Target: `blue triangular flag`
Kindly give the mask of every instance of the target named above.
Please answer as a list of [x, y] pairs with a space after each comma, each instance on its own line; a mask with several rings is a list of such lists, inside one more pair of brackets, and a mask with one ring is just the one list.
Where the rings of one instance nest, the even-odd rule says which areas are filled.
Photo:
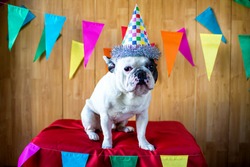
[[226, 40], [223, 34], [217, 21], [214, 13], [211, 7], [209, 7], [194, 19], [197, 21], [205, 27], [210, 31], [215, 34], [222, 34], [222, 39], [221, 39], [225, 44], [226, 42]]
[[[22, 27], [23, 27], [30, 22], [36, 17], [31, 11], [29, 11], [23, 23]], [[24, 5], [20, 6], [25, 9], [27, 9]]]
[[65, 167], [85, 167], [88, 159], [89, 154], [77, 153], [67, 152], [63, 151], [61, 152], [62, 160], [62, 166]]
[[64, 16], [60, 16], [46, 13], [45, 16], [45, 28], [46, 52], [46, 61], [49, 58], [54, 45], [59, 35], [64, 23], [66, 19], [66, 17]]

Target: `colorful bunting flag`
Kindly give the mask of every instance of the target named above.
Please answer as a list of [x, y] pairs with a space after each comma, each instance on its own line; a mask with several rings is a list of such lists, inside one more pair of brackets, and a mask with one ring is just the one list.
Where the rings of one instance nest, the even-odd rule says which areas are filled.
[[188, 155], [180, 155], [176, 156], [160, 155], [161, 160], [162, 164], [163, 167], [187, 167], [188, 157]]
[[[25, 27], [23, 26], [25, 26], [35, 18], [36, 16], [29, 10], [27, 15], [21, 27], [21, 29]], [[23, 4], [21, 7], [22, 8], [27, 9]], [[7, 36], [7, 40], [9, 40], [9, 33]]]
[[52, 49], [56, 41], [60, 36], [60, 32], [67, 17], [54, 15], [52, 14], [47, 14], [46, 12], [44, 16], [45, 20], [45, 24], [39, 44], [35, 54], [33, 62], [34, 62], [39, 59], [44, 52], [46, 52], [46, 60], [48, 60], [50, 56]]
[[235, 2], [244, 6], [250, 8], [250, 0], [234, 0]]
[[112, 167], [136, 167], [138, 156], [110, 156], [111, 163]]
[[40, 150], [40, 147], [32, 143], [29, 143], [25, 148], [19, 157], [18, 162], [18, 167], [20, 167], [33, 155], [38, 151]]
[[225, 44], [226, 42], [226, 40], [224, 36], [216, 19], [216, 17], [211, 7], [209, 7], [194, 19], [197, 21], [205, 27], [210, 31], [215, 34], [222, 34], [222, 39], [221, 39]]
[[189, 45], [186, 34], [186, 29], [184, 28], [181, 29], [176, 32], [182, 32], [183, 34], [179, 49], [179, 50], [182, 54], [189, 62], [192, 66], [195, 66], [193, 60]]
[[122, 39], [124, 39], [127, 29], [127, 27], [125, 26], [121, 26], [122, 35]]
[[170, 76], [172, 69], [173, 68], [176, 57], [181, 41], [183, 34], [182, 32], [173, 32], [161, 31], [162, 38], [164, 46], [164, 50], [166, 58], [167, 67], [168, 71], [168, 76]]
[[50, 59], [49, 58], [53, 47], [60, 34], [60, 32], [63, 26], [66, 19], [66, 17], [65, 16], [61, 16], [50, 14], [45, 13], [45, 37], [46, 55], [46, 60]]
[[41, 36], [39, 44], [36, 51], [36, 54], [35, 54], [33, 62], [37, 61], [41, 56], [44, 52], [45, 54], [46, 49], [45, 42], [46, 44], [45, 37], [45, 29], [44, 27], [42, 34], [42, 36]]
[[15, 41], [22, 26], [24, 22], [26, 17], [28, 14], [29, 10], [24, 8], [11, 5], [8, 5], [8, 48], [10, 51]]
[[209, 34], [200, 34], [202, 48], [204, 56], [207, 73], [208, 78], [209, 82], [210, 80], [214, 65], [217, 55], [218, 50], [222, 36], [223, 35]]
[[82, 29], [84, 48], [84, 66], [86, 67], [90, 58], [91, 55], [93, 51], [97, 41], [101, 33], [104, 26], [104, 24], [95, 22], [84, 21], [83, 19], [82, 24]]
[[109, 48], [103, 48], [104, 55], [110, 58], [111, 58], [111, 50], [113, 49]]
[[75, 73], [82, 61], [84, 57], [83, 45], [84, 44], [73, 40], [72, 43], [71, 51], [70, 68], [69, 79], [71, 79]]
[[250, 78], [250, 35], [239, 35], [238, 37], [239, 41], [242, 54], [243, 61], [246, 74], [247, 80]]
[[[22, 25], [22, 28], [30, 22], [36, 17], [31, 11], [29, 11]], [[27, 9], [23, 4], [21, 7]]]
[[61, 152], [62, 160], [62, 166], [65, 167], [85, 167], [88, 159], [89, 154], [77, 153], [67, 152], [63, 151]]

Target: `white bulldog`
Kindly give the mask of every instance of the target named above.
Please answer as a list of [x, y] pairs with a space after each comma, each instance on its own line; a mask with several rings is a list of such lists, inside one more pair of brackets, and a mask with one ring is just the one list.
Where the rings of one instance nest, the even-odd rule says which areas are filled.
[[149, 143], [145, 137], [145, 133], [148, 120], [148, 109], [151, 98], [151, 90], [153, 89], [158, 76], [158, 72], [156, 68], [156, 64], [153, 59], [141, 56], [139, 57], [126, 57], [111, 59], [104, 56], [104, 59], [108, 65], [110, 71], [105, 75], [103, 76], [96, 86], [93, 93], [90, 98], [86, 100], [86, 103], [81, 113], [81, 121], [90, 140], [99, 140], [99, 135], [94, 131], [98, 130], [102, 130], [104, 137], [102, 148], [107, 149], [112, 148], [112, 127], [119, 131], [130, 132], [134, 131], [134, 127], [126, 126], [128, 119], [135, 115], [136, 115], [136, 120], [137, 136], [139, 143], [139, 147], [143, 149], [152, 151], [155, 149], [153, 145]]

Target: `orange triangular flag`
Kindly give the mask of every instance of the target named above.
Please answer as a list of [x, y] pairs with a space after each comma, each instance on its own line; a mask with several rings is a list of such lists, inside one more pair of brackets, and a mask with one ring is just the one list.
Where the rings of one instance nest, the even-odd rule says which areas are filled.
[[162, 38], [164, 46], [164, 50], [166, 58], [167, 67], [168, 71], [168, 76], [170, 76], [170, 74], [174, 65], [175, 60], [179, 49], [180, 44], [183, 34], [182, 32], [173, 32], [161, 31]]
[[110, 58], [111, 58], [111, 48], [103, 48], [104, 55]]

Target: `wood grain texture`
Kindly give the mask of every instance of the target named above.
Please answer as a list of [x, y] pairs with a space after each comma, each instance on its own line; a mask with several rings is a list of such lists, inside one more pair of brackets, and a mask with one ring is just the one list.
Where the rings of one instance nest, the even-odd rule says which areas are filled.
[[250, 121], [250, 92], [249, 90], [250, 86], [250, 82], [246, 80], [246, 75], [244, 69], [242, 55], [240, 49], [238, 37], [239, 34], [250, 34], [250, 20], [249, 16], [250, 14], [250, 9], [243, 6], [234, 4], [232, 7], [232, 28], [231, 61], [231, 65], [230, 88], [231, 88], [230, 95], [230, 106], [229, 129], [229, 153], [228, 157], [229, 161], [229, 166], [250, 166], [250, 161], [248, 157], [250, 157], [250, 127], [249, 129]]
[[208, 33], [208, 31], [201, 25], [197, 23], [197, 37], [196, 62], [198, 64], [197, 75], [197, 95], [196, 108], [197, 116], [196, 114], [197, 121], [197, 125], [196, 138], [198, 142], [204, 151], [205, 157], [210, 160], [208, 163], [209, 166], [227, 166], [228, 142], [229, 120], [224, 118], [229, 118], [229, 95], [230, 73], [230, 31], [226, 31], [231, 29], [230, 19], [231, 11], [231, 1], [223, 0], [218, 2], [210, 1], [197, 1], [197, 15], [204, 11], [208, 6], [212, 7], [223, 33], [228, 41], [228, 44], [221, 43], [218, 52], [216, 60], [210, 82], [209, 82], [207, 78], [205, 65], [203, 56], [197, 56], [199, 55], [203, 55], [202, 50], [200, 44], [200, 33]]
[[[7, 143], [3, 145], [2, 146], [1, 150], [7, 150], [9, 143], [8, 145], [8, 140], [12, 136], [8, 135], [13, 131], [10, 129], [11, 125], [11, 120], [10, 122], [11, 116], [11, 92], [10, 81], [11, 83], [10, 76], [10, 66], [9, 68], [10, 62], [10, 55], [8, 51], [8, 44], [6, 40], [7, 34], [7, 24], [1, 24], [0, 47], [0, 66], [1, 70], [0, 75], [0, 143]], [[5, 6], [0, 6], [0, 18], [0, 23], [4, 23], [7, 22], [7, 6], [3, 5]], [[0, 151], [0, 166], [4, 166], [3, 165], [8, 163], [7, 159], [6, 161], [7, 156], [5, 152], [4, 151]]]
[[[194, 134], [195, 130], [195, 91], [195, 74], [196, 68], [192, 67], [180, 52], [178, 52], [173, 69], [169, 78], [167, 75], [167, 70], [164, 52], [162, 48], [163, 53], [161, 61], [161, 74], [162, 80], [161, 87], [162, 97], [161, 96], [162, 104], [162, 120], [176, 120], [180, 121], [188, 128], [190, 132]], [[196, 1], [178, 1], [164, 0], [162, 6], [164, 6], [164, 9], [161, 14], [162, 15], [161, 30], [175, 32], [184, 27], [187, 29], [187, 36], [190, 43], [194, 42], [196, 30], [194, 18], [196, 14]], [[195, 60], [194, 48], [191, 44], [190, 47], [193, 54], [194, 60]], [[162, 41], [159, 42], [162, 44]]]
[[[9, 96], [1, 96], [1, 99], [5, 98], [10, 100], [10, 102], [4, 105], [10, 109], [3, 111], [8, 118], [6, 128], [7, 126], [6, 139], [5, 162], [9, 165], [16, 165], [18, 157], [24, 147], [34, 136], [38, 134], [40, 130], [52, 123], [55, 119], [62, 118], [62, 55], [62, 38], [59, 38], [50, 56], [49, 61], [45, 61], [44, 58], [34, 63], [32, 61], [38, 45], [43, 28], [44, 22], [44, 15], [43, 11], [50, 13], [62, 14], [62, 2], [59, 0], [51, 1], [48, 0], [44, 1], [15, 1], [15, 5], [19, 6], [23, 4], [30, 9], [37, 9], [32, 11], [37, 17], [32, 23], [21, 30], [9, 55], [4, 55], [11, 60], [8, 64], [5, 64], [6, 68], [9, 68], [10, 76], [6, 79], [6, 83], [0, 86], [6, 87], [6, 92], [9, 92]], [[9, 51], [2, 50], [7, 53]]]
[[[159, 78], [152, 93], [152, 99], [149, 110], [149, 119], [153, 121], [173, 120], [180, 121], [193, 135], [202, 149], [209, 166], [250, 166], [249, 155], [250, 157], [250, 92], [250, 82], [246, 80], [238, 38], [238, 34], [250, 34], [250, 9], [229, 0], [135, 0], [46, 0], [40, 1], [18, 0], [12, 0], [7, 3], [18, 5], [25, 4], [37, 17], [20, 32], [11, 52], [8, 51], [6, 38], [7, 34], [7, 5], [0, 6], [0, 102], [0, 142], [5, 144], [0, 149], [0, 166], [9, 165], [15, 166], [19, 155], [27, 143], [44, 128], [56, 119], [65, 118], [80, 119], [80, 113], [86, 101], [90, 96], [98, 80], [106, 73], [107, 69], [102, 57], [104, 48], [112, 47], [121, 44], [121, 26], [128, 26], [136, 2], [138, 5], [151, 43], [155, 43], [162, 52], [162, 56], [158, 63]], [[227, 40], [227, 44], [221, 43], [210, 82], [208, 82], [203, 54], [200, 42], [200, 33], [211, 33], [193, 19], [210, 5], [215, 13], [220, 26]], [[82, 42], [82, 20], [92, 21], [104, 23], [105, 25], [92, 55], [86, 68], [81, 64], [73, 79], [69, 80], [70, 53], [72, 40]], [[161, 36], [161, 30], [174, 32], [184, 27], [187, 31], [187, 36], [195, 64], [193, 68], [179, 51], [170, 77], [167, 76], [167, 69]], [[32, 63], [44, 25], [44, 13], [49, 13], [66, 16], [66, 21], [62, 30], [61, 36], [56, 43], [48, 61], [43, 58], [36, 62]]]
[[63, 30], [63, 44], [70, 47], [63, 47], [63, 107], [63, 118], [72, 118], [79, 119], [81, 110], [84, 105], [85, 101], [91, 94], [94, 88], [95, 82], [95, 68], [94, 70], [95, 59], [94, 52], [92, 55], [86, 68], [85, 69], [82, 62], [80, 66], [73, 79], [69, 80], [70, 55], [71, 51], [71, 46], [72, 40], [79, 41], [77, 42], [82, 42], [82, 20], [95, 21], [95, 11], [96, 13], [95, 5], [95, 1], [91, 0], [86, 0], [82, 1], [76, 0], [71, 1], [63, 0], [63, 15], [67, 17], [67, 21]]

